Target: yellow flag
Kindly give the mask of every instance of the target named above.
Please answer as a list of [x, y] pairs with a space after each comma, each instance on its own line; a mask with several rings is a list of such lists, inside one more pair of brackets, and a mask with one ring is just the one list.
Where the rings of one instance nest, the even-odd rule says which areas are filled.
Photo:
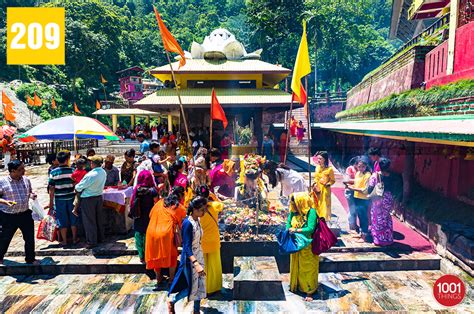
[[100, 77], [102, 85], [103, 84], [107, 83], [107, 81], [101, 73]]
[[309, 55], [308, 48], [308, 44], [306, 34], [306, 22], [307, 21], [303, 20], [303, 32], [297, 55], [294, 67], [291, 85], [291, 87], [293, 94], [293, 98], [299, 102], [305, 105], [305, 113], [307, 114], [306, 106], [307, 100], [307, 94], [302, 83], [301, 82], [302, 78], [311, 73], [311, 68]]

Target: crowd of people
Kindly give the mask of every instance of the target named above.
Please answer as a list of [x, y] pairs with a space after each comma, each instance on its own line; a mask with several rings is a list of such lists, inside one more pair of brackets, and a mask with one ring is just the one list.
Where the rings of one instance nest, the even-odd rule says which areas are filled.
[[[267, 179], [272, 189], [281, 184], [281, 198], [290, 208], [286, 227], [290, 233], [299, 233], [311, 240], [318, 223], [318, 216], [329, 222], [331, 218], [331, 187], [335, 182], [334, 170], [330, 164], [328, 152], [318, 152], [313, 158], [316, 168], [313, 185], [309, 188], [302, 175], [285, 165], [265, 158], [266, 152], [274, 154], [272, 145], [263, 146], [263, 156], [249, 154], [242, 159], [230, 156], [228, 147], [207, 149], [199, 138], [193, 138], [193, 145], [188, 145], [186, 137], [164, 132], [160, 139], [148, 141], [146, 133], [139, 133], [136, 137], [140, 145], [139, 152], [129, 148], [124, 154], [124, 161], [120, 168], [116, 167], [114, 156], [99, 157], [92, 148], [83, 156], [76, 156], [72, 165], [70, 153], [64, 150], [48, 158], [50, 163], [48, 189], [50, 197], [48, 208], [57, 221], [60, 245], [67, 246], [70, 233], [72, 245], [80, 243], [78, 227], [82, 224], [87, 248], [92, 248], [105, 240], [104, 228], [103, 195], [105, 187], [133, 187], [128, 216], [134, 220], [133, 229], [136, 247], [141, 262], [156, 276], [157, 286], [168, 280], [170, 297], [169, 310], [173, 313], [174, 302], [185, 296], [194, 303], [197, 312], [200, 300], [222, 289], [222, 271], [220, 251], [219, 215], [224, 209], [223, 201], [231, 199], [246, 206], [268, 209], [267, 193], [270, 188], [266, 183]], [[390, 160], [381, 156], [379, 149], [371, 149], [367, 155], [353, 158], [346, 170], [346, 196], [350, 207], [349, 222], [353, 236], [376, 245], [390, 245], [393, 241], [393, 228], [390, 214], [397, 197], [396, 191], [400, 183], [390, 170]], [[24, 164], [17, 159], [8, 164], [9, 176], [0, 178], [0, 223], [3, 228], [0, 238], [0, 261], [2, 261], [13, 235], [18, 228], [23, 232], [27, 263], [35, 263], [34, 240], [34, 226], [27, 200], [36, 197], [32, 190], [30, 181], [24, 175]], [[290, 255], [290, 291], [304, 291], [309, 302], [317, 288], [318, 264], [319, 257], [311, 252], [309, 247]], [[376, 198], [370, 197], [375, 189], [380, 190], [380, 183], [384, 187], [383, 194]], [[183, 248], [179, 265], [178, 260], [178, 246]], [[272, 141], [267, 135], [263, 142]], [[223, 141], [232, 143], [225, 135]]]

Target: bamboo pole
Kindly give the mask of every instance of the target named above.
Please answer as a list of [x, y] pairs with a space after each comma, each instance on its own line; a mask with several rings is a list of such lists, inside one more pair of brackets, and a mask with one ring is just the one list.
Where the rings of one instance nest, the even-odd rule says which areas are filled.
[[[307, 129], [308, 135], [308, 166], [309, 184], [310, 190], [311, 188], [312, 183], [311, 176], [311, 142], [312, 138], [311, 131], [311, 123], [310, 119], [311, 111], [309, 107], [308, 97], [306, 97], [306, 107], [305, 105], [306, 110], [305, 115], [306, 113], [308, 131]], [[307, 91], [307, 77], [305, 77], [305, 87]]]
[[210, 149], [214, 148], [213, 147], [213, 128], [212, 109], [213, 105], [212, 104], [212, 100], [211, 100], [210, 117]]
[[[169, 54], [169, 53], [165, 48], [165, 51], [167, 58], [171, 71], [172, 76], [175, 86], [175, 88], [179, 103], [181, 113], [183, 117], [183, 121], [185, 126], [186, 136], [187, 134], [188, 145], [192, 145], [192, 144], [189, 133], [187, 121], [182, 103], [182, 102], [178, 86], [173, 68], [171, 62]], [[194, 159], [194, 154], [192, 154], [193, 164], [195, 164]]]
[[290, 129], [291, 121], [293, 106], [293, 97], [292, 97], [290, 105], [290, 110], [288, 119], [287, 130], [287, 136], [285, 153], [283, 163], [286, 164], [287, 158], [288, 153], [289, 143], [291, 139], [291, 134]]

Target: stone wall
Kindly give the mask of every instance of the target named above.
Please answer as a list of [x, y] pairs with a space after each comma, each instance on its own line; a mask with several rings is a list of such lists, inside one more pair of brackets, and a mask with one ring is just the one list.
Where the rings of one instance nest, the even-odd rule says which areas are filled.
[[347, 94], [347, 109], [378, 100], [395, 93], [399, 93], [408, 90], [420, 87], [424, 80], [425, 62], [425, 55], [435, 47], [427, 46], [415, 46], [394, 59], [383, 65], [373, 73], [364, 78], [364, 80], [353, 88]]
[[311, 108], [312, 114], [311, 119], [312, 117], [312, 122], [316, 123], [317, 122], [334, 122], [336, 121], [335, 114], [343, 110], [345, 106], [345, 102], [334, 102], [334, 103], [314, 105], [313, 104]]

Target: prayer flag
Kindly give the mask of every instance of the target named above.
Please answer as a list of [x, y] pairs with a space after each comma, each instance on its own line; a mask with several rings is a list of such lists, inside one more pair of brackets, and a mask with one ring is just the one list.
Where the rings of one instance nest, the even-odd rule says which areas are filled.
[[217, 120], [222, 121], [225, 130], [227, 128], [228, 122], [224, 111], [217, 98], [214, 88], [212, 89], [211, 110], [211, 119], [213, 120]]
[[34, 106], [34, 102], [32, 98], [28, 95], [26, 97], [28, 105], [33, 106]]
[[53, 95], [51, 102], [51, 108], [53, 109], [57, 109], [56, 103]]
[[306, 22], [307, 21], [303, 20], [303, 32], [298, 51], [294, 67], [291, 85], [292, 93], [293, 91], [292, 99], [295, 100], [304, 105], [304, 109], [306, 117], [308, 115], [307, 104], [307, 94], [301, 81], [303, 77], [311, 73], [310, 58], [309, 59], [308, 44], [306, 34]]
[[79, 109], [75, 102], [74, 103], [74, 112], [79, 114], [83, 114], [82, 113]]
[[6, 91], [2, 91], [2, 102], [4, 119], [11, 122], [14, 122], [16, 118], [16, 112], [13, 107], [14, 107], [14, 103], [8, 98], [5, 92]]
[[171, 34], [162, 20], [155, 6], [153, 6], [155, 14], [158, 24], [164, 47], [166, 51], [178, 53], [181, 57], [181, 59], [179, 62], [180, 67], [184, 66], [186, 62], [184, 52], [172, 34]]
[[101, 109], [101, 105], [99, 101], [97, 99], [96, 102], [96, 110], [100, 110]]
[[42, 101], [36, 94], [36, 92], [34, 92], [34, 106], [42, 106]]
[[101, 73], [100, 77], [102, 85], [103, 84], [104, 84], [108, 82]]

